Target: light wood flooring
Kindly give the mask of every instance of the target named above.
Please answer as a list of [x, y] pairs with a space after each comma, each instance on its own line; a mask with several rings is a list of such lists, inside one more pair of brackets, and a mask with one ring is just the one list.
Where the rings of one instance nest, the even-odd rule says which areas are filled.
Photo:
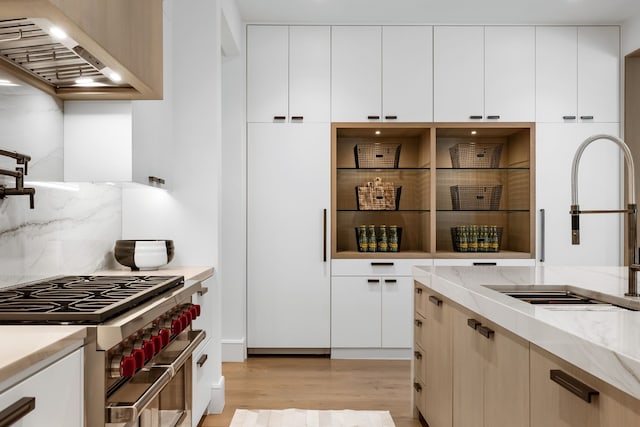
[[236, 408], [255, 409], [284, 409], [288, 408], [317, 409], [389, 410], [397, 427], [420, 427], [418, 420], [414, 419], [411, 404], [411, 386], [410, 361], [368, 360], [337, 360], [321, 357], [252, 357], [241, 363], [223, 363], [222, 369], [225, 379], [226, 403], [223, 413], [219, 415], [209, 415], [201, 422], [200, 427], [228, 427]]

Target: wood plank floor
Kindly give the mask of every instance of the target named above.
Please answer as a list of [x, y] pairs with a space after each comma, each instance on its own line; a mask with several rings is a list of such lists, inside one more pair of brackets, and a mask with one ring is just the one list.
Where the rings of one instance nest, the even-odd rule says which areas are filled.
[[337, 360], [321, 357], [252, 357], [241, 363], [223, 363], [222, 371], [225, 377], [226, 401], [224, 412], [219, 415], [209, 415], [202, 420], [199, 427], [228, 427], [236, 408], [255, 409], [284, 409], [288, 408], [317, 409], [389, 410], [397, 427], [420, 427], [418, 420], [414, 419], [411, 404], [411, 386], [410, 361], [368, 360]]

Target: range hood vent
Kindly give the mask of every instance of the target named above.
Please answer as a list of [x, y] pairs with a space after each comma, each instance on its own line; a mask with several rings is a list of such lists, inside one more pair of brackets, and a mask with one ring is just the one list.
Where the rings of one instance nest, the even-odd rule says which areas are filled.
[[[17, 18], [19, 19], [0, 20], [0, 59], [20, 68], [55, 89], [89, 87], [132, 88], [126, 83], [113, 81], [109, 77], [112, 71], [93, 55], [84, 48], [71, 39], [57, 40], [47, 31], [49, 27], [46, 20], [34, 18]], [[85, 81], [78, 84], [79, 78]]]

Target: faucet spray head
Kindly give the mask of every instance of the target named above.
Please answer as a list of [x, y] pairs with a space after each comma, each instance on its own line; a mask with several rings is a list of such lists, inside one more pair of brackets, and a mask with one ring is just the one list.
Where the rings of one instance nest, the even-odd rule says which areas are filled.
[[571, 227], [572, 241], [572, 245], [580, 245], [580, 236], [579, 215], [580, 213], [578, 205], [571, 205], [571, 211], [570, 209], [571, 219]]

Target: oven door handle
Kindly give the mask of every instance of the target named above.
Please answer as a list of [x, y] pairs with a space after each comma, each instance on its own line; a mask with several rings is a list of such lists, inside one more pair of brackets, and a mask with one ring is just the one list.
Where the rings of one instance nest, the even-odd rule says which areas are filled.
[[169, 369], [172, 377], [175, 376], [178, 371], [182, 366], [192, 355], [195, 350], [201, 342], [203, 342], [206, 336], [206, 332], [203, 330], [192, 330], [189, 334], [189, 343], [181, 353], [169, 364], [164, 365], [162, 364], [153, 364], [156, 366]]
[[171, 370], [166, 367], [157, 367], [153, 366], [150, 370], [160, 369], [164, 371], [154, 382], [150, 384], [144, 392], [135, 402], [111, 403], [106, 407], [106, 415], [108, 423], [128, 423], [137, 419], [145, 408], [156, 398], [164, 387], [171, 381], [172, 377]]

